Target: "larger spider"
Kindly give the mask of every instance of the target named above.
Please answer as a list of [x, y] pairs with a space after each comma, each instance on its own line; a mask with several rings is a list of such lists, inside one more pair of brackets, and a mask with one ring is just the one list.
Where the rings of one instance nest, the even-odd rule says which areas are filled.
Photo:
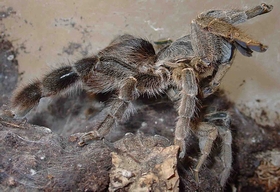
[[121, 36], [112, 41], [110, 45], [95, 55], [79, 60], [72, 66], [62, 66], [50, 72], [41, 80], [37, 80], [16, 91], [12, 100], [12, 107], [16, 115], [24, 115], [30, 110], [37, 105], [41, 98], [51, 96], [67, 90], [79, 82], [88, 92], [97, 93], [115, 91], [117, 96], [108, 107], [108, 113], [98, 127], [83, 136], [79, 144], [84, 145], [89, 139], [99, 139], [107, 135], [114, 124], [130, 113], [130, 105], [142, 94], [154, 95], [166, 92], [172, 98], [179, 98], [178, 119], [176, 125], [174, 143], [180, 147], [180, 159], [185, 156], [187, 138], [191, 131], [198, 136], [201, 155], [195, 168], [195, 178], [198, 183], [198, 173], [210, 152], [214, 141], [218, 135], [222, 138], [223, 144], [221, 156], [223, 163], [224, 169], [220, 176], [220, 185], [224, 185], [230, 173], [232, 160], [231, 147], [232, 137], [229, 129], [230, 123], [229, 115], [225, 112], [215, 112], [205, 115], [199, 112], [197, 103], [216, 91], [223, 77], [232, 64], [237, 49], [245, 56], [251, 56], [253, 51], [264, 52], [268, 48], [234, 26], [254, 17], [271, 11], [273, 7], [270, 5], [262, 4], [251, 9], [245, 10], [231, 10], [225, 11], [213, 10], [202, 13], [191, 22], [191, 34], [182, 37], [160, 51], [156, 54], [151, 43], [143, 39], [127, 35]]

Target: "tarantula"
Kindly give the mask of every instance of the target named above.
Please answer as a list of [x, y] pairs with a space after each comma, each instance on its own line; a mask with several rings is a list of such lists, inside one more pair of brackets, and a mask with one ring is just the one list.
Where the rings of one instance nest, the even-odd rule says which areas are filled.
[[271, 11], [273, 7], [270, 5], [262, 4], [251, 9], [245, 10], [213, 10], [202, 13], [191, 22], [191, 34], [182, 37], [156, 53], [152, 45], [149, 41], [129, 35], [123, 35], [115, 39], [105, 48], [95, 55], [77, 61], [72, 66], [68, 65], [57, 68], [46, 75], [40, 80], [36, 80], [32, 83], [25, 86], [16, 91], [12, 99], [12, 107], [16, 115], [24, 115], [35, 106], [36, 106], [42, 97], [49, 97], [68, 90], [78, 83], [89, 92], [96, 93], [115, 91], [117, 96], [108, 107], [109, 111], [102, 122], [92, 131], [83, 136], [78, 144], [83, 145], [89, 140], [103, 138], [110, 130], [114, 124], [130, 113], [132, 102], [143, 94], [155, 95], [167, 92], [171, 99], [178, 100], [179, 104], [174, 143], [180, 147], [180, 158], [185, 157], [186, 143], [191, 130], [199, 139], [199, 146], [202, 153], [195, 168], [195, 178], [198, 183], [198, 173], [210, 152], [214, 141], [218, 135], [223, 141], [221, 157], [224, 169], [220, 176], [220, 184], [223, 186], [229, 176], [232, 162], [231, 145], [232, 139], [230, 129], [230, 119], [227, 112], [215, 112], [205, 115], [200, 114], [198, 102], [215, 92], [219, 86], [222, 79], [232, 63], [237, 49], [245, 56], [251, 56], [253, 51], [262, 52], [267, 51], [267, 46], [251, 38], [239, 29], [235, 25], [246, 21], [254, 17]]

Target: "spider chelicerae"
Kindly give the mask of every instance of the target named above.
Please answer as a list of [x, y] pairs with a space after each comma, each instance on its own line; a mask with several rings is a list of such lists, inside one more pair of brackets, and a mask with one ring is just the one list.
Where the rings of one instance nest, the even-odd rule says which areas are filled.
[[102, 138], [107, 135], [113, 125], [131, 112], [132, 101], [136, 100], [142, 94], [155, 95], [166, 93], [171, 99], [178, 101], [178, 118], [176, 124], [174, 138], [174, 144], [180, 147], [180, 158], [184, 158], [189, 135], [193, 132], [198, 137], [201, 154], [194, 170], [196, 182], [199, 180], [199, 171], [209, 154], [216, 138], [220, 136], [223, 142], [221, 156], [224, 168], [220, 176], [220, 183], [223, 187], [229, 176], [232, 162], [232, 151], [231, 147], [232, 139], [230, 128], [230, 117], [226, 111], [215, 111], [205, 115], [199, 112], [200, 102], [217, 90], [223, 77], [230, 67], [234, 59], [237, 50], [245, 56], [251, 56], [253, 51], [262, 52], [266, 51], [267, 47], [240, 30], [236, 25], [254, 17], [271, 11], [274, 6], [263, 4], [246, 10], [212, 10], [202, 13], [191, 22], [191, 33], [176, 40], [156, 53], [152, 44], [147, 40], [129, 35], [123, 35], [116, 38], [105, 48], [93, 56], [79, 60], [72, 65], [63, 66], [53, 70], [42, 78], [16, 90], [11, 102], [13, 110], [16, 116], [23, 116], [39, 103], [41, 97], [49, 97], [68, 90], [78, 83], [87, 91], [93, 93], [101, 93], [114, 91], [118, 96], [108, 105], [109, 111], [101, 123], [91, 131], [81, 137], [79, 144], [83, 145], [89, 140]]

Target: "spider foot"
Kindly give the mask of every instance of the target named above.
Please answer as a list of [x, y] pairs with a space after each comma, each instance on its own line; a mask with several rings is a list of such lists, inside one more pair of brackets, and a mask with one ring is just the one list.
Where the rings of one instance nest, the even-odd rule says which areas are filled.
[[199, 185], [199, 170], [197, 169], [193, 169], [194, 173], [194, 178], [197, 185]]
[[223, 186], [224, 186], [226, 182], [230, 175], [230, 169], [224, 169], [222, 173], [221, 173], [219, 177], [220, 181], [220, 185]]
[[78, 145], [82, 147], [83, 146], [89, 143], [89, 141], [96, 140], [98, 140], [102, 138], [98, 132], [96, 131], [92, 131], [88, 132], [81, 136], [79, 140]]
[[202, 91], [204, 99], [205, 98], [214, 93], [217, 89], [209, 86], [210, 87], [205, 87]]
[[179, 158], [182, 159], [185, 157], [186, 151], [186, 144], [185, 140], [181, 140], [175, 139], [174, 144], [179, 146], [180, 149]]
[[270, 13], [268, 12], [272, 11], [273, 7], [273, 5], [268, 5], [264, 3], [261, 4], [253, 8], [248, 10], [245, 12], [247, 16], [248, 19], [255, 17], [259, 15], [265, 14], [266, 13]]

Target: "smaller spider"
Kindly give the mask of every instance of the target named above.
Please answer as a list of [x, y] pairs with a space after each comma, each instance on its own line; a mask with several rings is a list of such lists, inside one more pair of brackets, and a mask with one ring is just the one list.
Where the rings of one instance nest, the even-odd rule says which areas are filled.
[[213, 10], [202, 13], [191, 22], [191, 34], [177, 40], [161, 50], [156, 54], [152, 44], [146, 40], [129, 35], [120, 36], [111, 42], [109, 46], [105, 48], [95, 55], [77, 61], [73, 66], [67, 65], [56, 69], [45, 75], [42, 80], [38, 80], [17, 90], [12, 100], [12, 107], [16, 115], [23, 115], [36, 106], [42, 97], [49, 97], [68, 90], [78, 84], [91, 93], [101, 93], [113, 91], [117, 94], [108, 107], [108, 113], [100, 124], [92, 131], [83, 136], [79, 144], [83, 145], [89, 140], [102, 138], [108, 134], [113, 125], [130, 114], [133, 101], [143, 94], [156, 95], [167, 92], [171, 99], [178, 98], [179, 104], [174, 143], [180, 147], [179, 157], [184, 158], [188, 139], [191, 132], [198, 136], [201, 155], [195, 168], [195, 180], [199, 182], [198, 175], [201, 167], [210, 153], [214, 141], [219, 135], [223, 141], [221, 157], [224, 169], [220, 176], [220, 183], [223, 187], [229, 175], [232, 161], [231, 147], [232, 139], [230, 129], [230, 119], [227, 112], [215, 112], [205, 115], [199, 112], [199, 103], [217, 90], [223, 77], [230, 67], [232, 63], [237, 49], [245, 56], [251, 56], [253, 51], [264, 52], [268, 47], [251, 38], [239, 29], [235, 25], [246, 21], [254, 17], [271, 11], [273, 6], [262, 4], [251, 9], [245, 10], [231, 10], [225, 11]]

